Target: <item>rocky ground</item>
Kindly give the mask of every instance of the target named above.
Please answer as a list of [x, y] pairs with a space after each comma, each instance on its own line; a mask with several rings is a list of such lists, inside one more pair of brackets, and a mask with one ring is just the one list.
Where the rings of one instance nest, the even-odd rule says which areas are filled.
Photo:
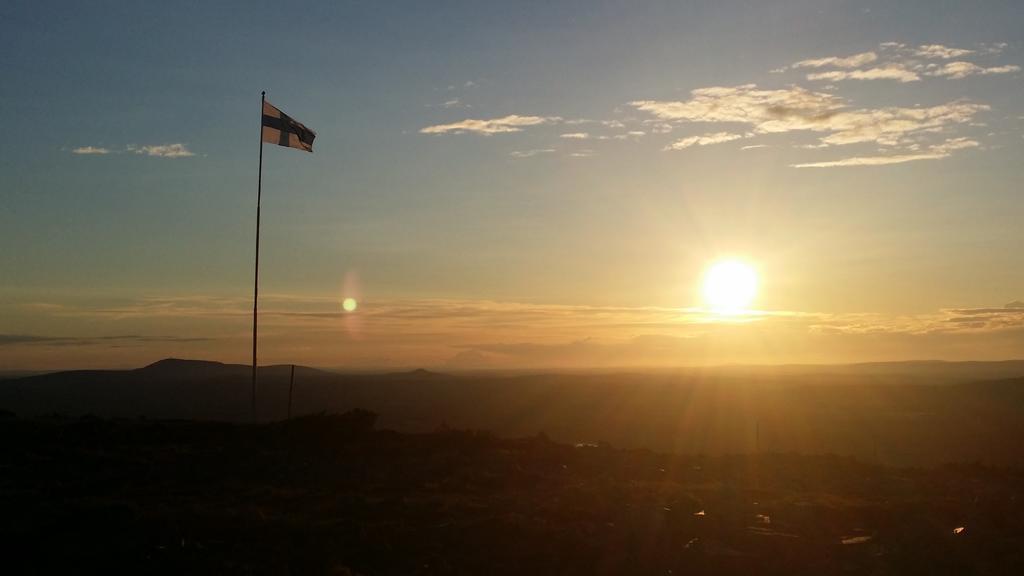
[[430, 434], [404, 434], [374, 430], [374, 414], [358, 411], [336, 416], [310, 416], [276, 424], [241, 425], [180, 421], [114, 420], [21, 420], [10, 417], [0, 421], [0, 536], [6, 573], [82, 572], [293, 574], [769, 574], [1024, 574], [1024, 470], [969, 465], [924, 469], [885, 468], [838, 457], [775, 454], [729, 457], [677, 456], [602, 446], [557, 444], [545, 438], [501, 439], [482, 432], [440, 430]]

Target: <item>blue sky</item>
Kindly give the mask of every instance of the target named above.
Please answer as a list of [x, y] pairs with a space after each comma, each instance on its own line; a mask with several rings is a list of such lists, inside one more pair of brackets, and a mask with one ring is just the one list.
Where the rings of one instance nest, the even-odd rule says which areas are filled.
[[[1019, 265], [1024, 105], [1021, 101], [1024, 7], [1020, 2], [485, 2], [95, 3], [7, 2], [0, 9], [0, 108], [10, 137], [0, 142], [0, 296], [3, 365], [33, 364], [52, 353], [45, 339], [87, 339], [57, 351], [78, 363], [129, 365], [162, 354], [173, 339], [202, 338], [181, 353], [228, 359], [244, 359], [245, 327], [232, 319], [243, 309], [250, 288], [259, 94], [318, 132], [314, 155], [270, 146], [265, 150], [262, 284], [269, 308], [325, 315], [323, 324], [269, 328], [267, 356], [329, 364], [440, 364], [471, 350], [475, 360], [514, 365], [524, 360], [483, 345], [559, 345], [596, 339], [610, 346], [648, 337], [688, 337], [708, 330], [701, 320], [668, 329], [653, 321], [621, 330], [569, 318], [552, 329], [529, 314], [575, 318], [579, 310], [665, 310], [697, 308], [700, 277], [708, 263], [724, 255], [746, 258], [761, 270], [760, 310], [815, 316], [798, 329], [812, 332], [838, 321], [844, 330], [894, 330], [909, 340], [898, 354], [911, 357], [1021, 356], [1015, 308], [951, 344], [926, 344], [911, 337], [966, 310], [1000, 309], [1024, 297], [1024, 274]], [[426, 311], [538, 306], [516, 318], [507, 332], [435, 323], [396, 327], [385, 320], [409, 306]], [[888, 358], [889, 343], [863, 349], [827, 343], [816, 356], [779, 351], [778, 361]], [[336, 306], [350, 292], [363, 302], [359, 342]], [[681, 351], [678, 364], [744, 360], [747, 349], [731, 354]], [[157, 340], [110, 348], [93, 339], [133, 335]], [[779, 99], [793, 108], [789, 124], [765, 123]], [[752, 121], [716, 112], [729, 105]]]

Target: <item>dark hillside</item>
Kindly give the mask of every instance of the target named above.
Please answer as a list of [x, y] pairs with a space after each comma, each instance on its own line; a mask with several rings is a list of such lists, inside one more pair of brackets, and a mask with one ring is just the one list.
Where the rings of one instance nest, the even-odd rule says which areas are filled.
[[[998, 464], [1024, 465], [1024, 453], [1017, 447], [1024, 442], [1024, 379], [926, 384], [920, 373], [904, 385], [888, 376], [880, 382], [876, 373], [884, 367], [872, 366], [872, 372], [859, 377], [848, 372], [834, 377], [819, 373], [781, 375], [777, 372], [683, 371], [672, 373], [621, 374], [453, 375], [419, 371], [384, 374], [339, 374], [299, 366], [295, 372], [294, 415], [365, 408], [382, 414], [381, 427], [409, 432], [429, 432], [441, 426], [491, 430], [502, 436], [528, 436], [543, 432], [562, 442], [607, 442], [614, 446], [693, 454], [727, 454], [769, 452], [852, 455], [867, 461], [899, 465], [977, 461]], [[42, 415], [168, 418], [250, 422], [250, 367], [184, 360], [165, 360], [137, 370], [62, 372], [0, 382], [0, 408], [27, 418]], [[257, 414], [261, 421], [281, 419], [287, 414], [289, 366], [260, 367]], [[979, 370], [990, 374], [1006, 366]]]
[[486, 433], [449, 430], [417, 435], [373, 431], [374, 414], [356, 411], [340, 416], [310, 416], [283, 423], [253, 425], [172, 421], [85, 420], [66, 424], [15, 420], [0, 421], [0, 543], [6, 573], [273, 574], [714, 574], [718, 575], [925, 574], [1020, 574], [1024, 569], [1024, 477], [1020, 469], [953, 466], [930, 469], [896, 469], [860, 463], [846, 458], [773, 455], [742, 457], [683, 457], [651, 452], [554, 443], [543, 436], [503, 440]]

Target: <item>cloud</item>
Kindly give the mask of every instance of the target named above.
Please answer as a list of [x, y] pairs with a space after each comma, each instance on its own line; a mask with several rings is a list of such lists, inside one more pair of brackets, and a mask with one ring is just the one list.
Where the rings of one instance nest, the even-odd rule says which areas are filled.
[[741, 147], [740, 150], [748, 150], [762, 148], [768, 147], [768, 145], [764, 144], [756, 144], [754, 145], [746, 145]]
[[[945, 46], [940, 44], [925, 44], [914, 48], [898, 42], [886, 42], [879, 45], [879, 53], [867, 52], [846, 57], [828, 57], [801, 61], [772, 72], [782, 72], [791, 68], [835, 68], [831, 70], [808, 73], [806, 79], [814, 81], [871, 80], [887, 79], [906, 83], [920, 80], [922, 75], [934, 77], [959, 78], [975, 75], [1004, 74], [1019, 71], [1020, 67], [1009, 65], [1005, 66], [985, 67], [962, 60], [940, 64], [928, 60], [950, 60], [975, 54], [979, 51]], [[1007, 44], [981, 45], [979, 49], [982, 54], [1000, 54]], [[868, 68], [864, 67], [877, 61], [878, 65]]]
[[765, 132], [779, 132], [797, 129], [815, 129], [846, 106], [844, 101], [838, 97], [827, 93], [815, 92], [797, 86], [776, 90], [759, 90], [754, 83], [732, 87], [711, 87], [692, 90], [690, 100], [676, 101], [639, 100], [631, 102], [630, 105], [663, 121], [706, 122], [725, 122], [750, 124]]
[[1008, 47], [1008, 43], [1004, 42], [998, 42], [996, 43], [985, 43], [980, 45], [979, 48], [980, 51], [986, 54], [996, 55], [1000, 54]]
[[902, 154], [864, 157], [854, 157], [831, 161], [796, 164], [791, 167], [800, 168], [816, 168], [887, 165], [903, 163], [921, 160], [931, 160], [949, 157], [956, 150], [978, 147], [980, 144], [976, 141], [965, 138], [949, 139], [943, 143], [929, 147], [927, 152], [915, 154]]
[[957, 61], [947, 63], [941, 67], [924, 72], [929, 76], [946, 77], [953, 79], [960, 79], [976, 75], [983, 75], [1006, 74], [1020, 71], [1021, 67], [1014, 65], [1007, 65], [987, 68], [965, 61]]
[[631, 102], [632, 106], [663, 121], [746, 124], [752, 126], [755, 133], [764, 134], [797, 131], [827, 132], [819, 139], [822, 144], [839, 145], [866, 142], [895, 145], [908, 135], [939, 130], [952, 125], [970, 122], [978, 112], [989, 110], [987, 105], [958, 101], [930, 107], [858, 109], [850, 109], [841, 97], [796, 86], [774, 90], [760, 90], [753, 83], [741, 86], [702, 88], [691, 91], [691, 99], [684, 101], [663, 101], [645, 100]]
[[596, 155], [595, 151], [591, 149], [584, 149], [582, 150], [576, 151], [569, 154], [570, 157], [577, 158], [588, 158]]
[[935, 59], [949, 59], [964, 56], [973, 53], [973, 50], [962, 49], [949, 47], [938, 44], [932, 44], [930, 45], [922, 45], [913, 51], [914, 55], [924, 58]]
[[808, 74], [807, 79], [812, 81], [819, 80], [831, 81], [854, 80], [868, 80], [887, 79], [896, 80], [902, 83], [920, 81], [920, 76], [916, 73], [899, 64], [888, 64], [883, 66], [864, 70], [856, 70], [842, 71], [838, 70]]
[[81, 147], [78, 147], [71, 150], [72, 154], [85, 155], [105, 155], [111, 152], [109, 149], [101, 147], [89, 146], [85, 146]]
[[172, 158], [190, 157], [196, 155], [188, 150], [186, 145], [182, 143], [170, 143], [172, 144], [150, 145], [139, 146], [131, 145], [125, 149], [129, 152], [155, 157]]
[[874, 142], [884, 145], [896, 145], [901, 143], [901, 138], [914, 134], [936, 132], [953, 125], [968, 123], [980, 112], [989, 110], [990, 106], [962, 101], [958, 101], [935, 106], [908, 108], [893, 107], [845, 112], [837, 114], [830, 118], [825, 129], [833, 131], [833, 133], [820, 139], [823, 144], [838, 145], [866, 142]]
[[896, 164], [922, 160], [943, 158], [949, 155], [927, 154], [912, 154], [910, 155], [874, 156], [868, 157], [854, 157], [833, 161], [817, 162], [811, 163], [793, 164], [792, 167], [799, 168], [816, 168], [839, 167], [862, 166], [874, 166]]
[[74, 154], [85, 155], [100, 155], [130, 153], [156, 157], [173, 158], [190, 157], [195, 155], [182, 143], [170, 143], [172, 144], [150, 145], [128, 145], [122, 150], [113, 150], [105, 147], [87, 146], [75, 148], [70, 151]]
[[165, 342], [184, 343], [209, 341], [211, 338], [199, 337], [154, 336], [130, 335], [92, 336], [46, 336], [22, 334], [0, 334], [0, 346], [37, 345], [62, 346], [82, 346], [106, 344], [156, 343]]
[[[541, 365], [590, 366], [635, 364], [641, 366], [742, 362], [840, 361], [918, 357], [962, 357], [965, 349], [992, 358], [1021, 356], [1024, 331], [1024, 307], [1013, 306], [940, 310], [908, 317], [874, 313], [832, 314], [786, 311], [758, 311], [738, 317], [724, 317], [698, 309], [673, 307], [564, 305], [464, 299], [362, 299], [358, 313], [344, 314], [335, 294], [293, 296], [271, 293], [265, 298], [260, 329], [274, 362], [297, 362], [333, 366], [432, 366], [468, 350], [460, 359], [466, 363], [520, 368]], [[171, 354], [217, 354], [230, 361], [247, 361], [241, 354], [251, 330], [251, 302], [242, 297], [196, 296], [128, 300], [113, 304], [105, 299], [79, 305], [31, 303], [32, 310], [40, 316], [60, 317], [71, 328], [62, 336], [0, 334], [0, 362], [25, 367], [27, 357], [38, 358], [37, 366], [53, 368], [53, 358], [68, 359], [75, 353], [100, 355], [107, 349], [131, 346], [133, 358], [153, 359]], [[115, 336], [67, 336], [101, 332]]]
[[991, 358], [1020, 355], [1020, 336], [1024, 333], [1024, 309], [983, 308], [979, 309], [949, 309], [917, 316], [891, 316], [880, 314], [807, 314], [785, 313], [766, 314], [748, 323], [727, 323], [701, 320], [698, 315], [680, 310], [681, 323], [654, 322], [605, 327], [591, 326], [580, 335], [535, 340], [499, 338], [486, 342], [453, 345], [459, 352], [449, 359], [450, 366], [470, 368], [514, 366], [519, 368], [537, 366], [660, 366], [702, 363], [779, 363], [782, 357], [791, 362], [815, 361], [847, 362], [851, 359], [901, 360], [910, 357], [935, 356], [962, 357], [964, 349], [977, 350], [979, 345], [992, 352]]
[[58, 338], [32, 335], [18, 334], [0, 334], [0, 346], [8, 345], [31, 344], [45, 342], [49, 342], [60, 339]]
[[509, 115], [504, 117], [491, 119], [466, 119], [455, 123], [434, 125], [422, 128], [419, 133], [428, 134], [442, 134], [451, 133], [456, 134], [473, 133], [487, 135], [505, 133], [520, 132], [525, 127], [560, 121], [558, 117], [523, 116], [517, 115]]
[[442, 107], [447, 109], [456, 108], [462, 106], [461, 100], [458, 98], [452, 98], [442, 103]]
[[942, 311], [945, 315], [944, 321], [946, 325], [936, 327], [936, 330], [949, 331], [969, 330], [974, 331], [987, 331], [1012, 330], [1024, 327], [1024, 303], [1018, 302], [1009, 303], [1003, 307], [955, 309], [949, 309]]
[[666, 146], [663, 150], [682, 150], [695, 145], [703, 146], [727, 142], [742, 138], [744, 137], [739, 134], [724, 132], [716, 132], [684, 138], [676, 141]]
[[874, 62], [878, 59], [878, 55], [874, 52], [869, 51], [845, 57], [829, 57], [799, 61], [791, 65], [791, 68], [820, 68], [824, 67], [855, 68]]
[[513, 151], [509, 153], [510, 156], [516, 158], [527, 158], [543, 154], [553, 153], [556, 150], [552, 149], [532, 149], [530, 150], [521, 150]]
[[590, 138], [589, 133], [583, 132], [576, 132], [574, 133], [564, 133], [560, 135], [560, 138], [567, 139], [586, 139]]

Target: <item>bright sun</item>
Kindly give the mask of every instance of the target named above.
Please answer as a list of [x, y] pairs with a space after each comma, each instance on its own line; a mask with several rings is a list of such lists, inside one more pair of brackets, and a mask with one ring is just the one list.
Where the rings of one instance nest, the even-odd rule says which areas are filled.
[[712, 310], [721, 313], [739, 313], [747, 309], [753, 301], [757, 291], [757, 275], [753, 267], [743, 262], [735, 260], [723, 260], [715, 263], [709, 267], [704, 277], [702, 294], [705, 302]]

